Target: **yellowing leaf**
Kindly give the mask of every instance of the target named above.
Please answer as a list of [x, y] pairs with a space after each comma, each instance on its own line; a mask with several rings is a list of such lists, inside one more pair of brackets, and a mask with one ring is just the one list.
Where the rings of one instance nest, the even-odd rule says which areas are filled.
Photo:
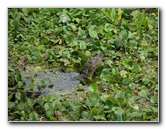
[[122, 12], [121, 8], [119, 8], [118, 11], [118, 17], [119, 15], [118, 20], [118, 21], [121, 20]]

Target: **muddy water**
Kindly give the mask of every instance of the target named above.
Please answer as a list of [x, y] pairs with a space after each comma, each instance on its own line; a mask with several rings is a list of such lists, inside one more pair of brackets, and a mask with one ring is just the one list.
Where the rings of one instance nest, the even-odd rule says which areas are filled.
[[[70, 72], [66, 73], [58, 71], [54, 72], [52, 72], [48, 70], [44, 71], [46, 72], [37, 71], [39, 72], [30, 71], [22, 72], [22, 78], [23, 80], [26, 84], [25, 90], [30, 91], [40, 91], [42, 93], [50, 93], [62, 91], [69, 91], [78, 88], [78, 85], [80, 81], [76, 79], [70, 79], [81, 74], [74, 72]], [[87, 86], [84, 86], [85, 90], [87, 89]]]

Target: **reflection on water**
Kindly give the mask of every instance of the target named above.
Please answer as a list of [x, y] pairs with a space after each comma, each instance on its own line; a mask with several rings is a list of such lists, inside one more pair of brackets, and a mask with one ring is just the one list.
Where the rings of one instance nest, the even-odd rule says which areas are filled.
[[48, 71], [43, 72], [39, 72], [35, 73], [34, 71], [27, 72], [26, 70], [26, 72], [22, 72], [22, 78], [23, 80], [26, 84], [25, 90], [30, 90], [30, 85], [32, 85], [32, 82], [34, 86], [33, 91], [39, 91], [43, 93], [49, 93], [54, 91], [58, 91], [70, 89], [77, 88], [77, 84], [79, 83], [79, 80], [75, 79], [70, 79], [72, 78], [79, 75], [79, 73], [73, 72], [64, 73], [59, 71], [54, 72]]

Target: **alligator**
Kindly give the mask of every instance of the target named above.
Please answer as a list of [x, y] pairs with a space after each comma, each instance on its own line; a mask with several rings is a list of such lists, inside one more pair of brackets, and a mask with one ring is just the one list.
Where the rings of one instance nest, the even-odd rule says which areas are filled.
[[[88, 78], [93, 76], [96, 69], [97, 68], [98, 68], [102, 61], [104, 57], [104, 55], [102, 54], [100, 54], [89, 58], [86, 63], [85, 63], [83, 72], [80, 74], [74, 77], [70, 78], [70, 81], [81, 80], [87, 80]], [[32, 98], [36, 98], [43, 94], [45, 94], [39, 91], [40, 92], [33, 92], [27, 91], [25, 92], [27, 96], [27, 97]]]

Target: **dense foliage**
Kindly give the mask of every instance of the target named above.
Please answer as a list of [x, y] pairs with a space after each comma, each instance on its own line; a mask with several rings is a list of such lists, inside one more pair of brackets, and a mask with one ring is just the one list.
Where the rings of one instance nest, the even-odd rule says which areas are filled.
[[[41, 8], [37, 9], [27, 8], [8, 8], [8, 65], [8, 120], [11, 121], [159, 121], [158, 111], [158, 9], [134, 9], [98, 9], [83, 8], [73, 9], [69, 8], [65, 9], [45, 9]], [[51, 95], [45, 95], [38, 98], [28, 98], [23, 91], [25, 85], [21, 77], [20, 71], [33, 67], [37, 67], [42, 70], [46, 69], [54, 69], [61, 70], [65, 72], [71, 70], [82, 72], [84, 64], [89, 57], [100, 53], [104, 53], [104, 59], [102, 64], [96, 71], [94, 76], [85, 84], [89, 86], [89, 91], [85, 93], [81, 92], [81, 101], [75, 101], [66, 95], [59, 97], [55, 97]], [[80, 82], [79, 87], [84, 86]], [[77, 91], [71, 94], [77, 94]]]

